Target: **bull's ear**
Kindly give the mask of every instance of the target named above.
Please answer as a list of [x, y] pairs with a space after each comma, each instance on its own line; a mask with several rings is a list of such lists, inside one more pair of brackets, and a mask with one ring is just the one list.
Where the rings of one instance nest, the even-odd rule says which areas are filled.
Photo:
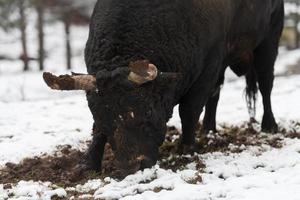
[[158, 79], [162, 81], [179, 81], [182, 77], [182, 73], [170, 72], [159, 72], [158, 75]]
[[158, 75], [157, 79], [155, 80], [155, 84], [162, 88], [164, 91], [167, 90], [172, 90], [172, 88], [176, 87], [179, 83], [183, 76], [182, 77], [182, 73], [164, 72], [159, 72]]

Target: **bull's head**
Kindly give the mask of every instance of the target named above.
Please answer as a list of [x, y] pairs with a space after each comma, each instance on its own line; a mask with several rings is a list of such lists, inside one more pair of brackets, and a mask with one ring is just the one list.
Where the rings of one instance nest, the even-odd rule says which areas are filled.
[[94, 117], [97, 132], [106, 135], [109, 143], [112, 148], [115, 155], [115, 160], [114, 164], [121, 176], [123, 176], [154, 165], [158, 158], [158, 150], [164, 139], [166, 128], [166, 122], [169, 116], [168, 109], [172, 109], [172, 105], [166, 108], [166, 104], [173, 104], [171, 93], [169, 96], [167, 85], [172, 85], [172, 81], [178, 78], [178, 73], [165, 73], [159, 72], [156, 66], [145, 60], [130, 63], [128, 67], [121, 67], [111, 71], [104, 70], [100, 71], [95, 75], [85, 75], [81, 74], [65, 75], [57, 77], [49, 73], [44, 73], [44, 79], [50, 88], [60, 90], [86, 90], [90, 109]]

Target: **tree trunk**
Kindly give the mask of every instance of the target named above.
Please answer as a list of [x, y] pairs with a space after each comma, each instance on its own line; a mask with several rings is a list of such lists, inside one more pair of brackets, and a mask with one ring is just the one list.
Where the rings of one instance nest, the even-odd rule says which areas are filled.
[[23, 69], [24, 71], [28, 71], [29, 69], [29, 61], [27, 45], [27, 36], [26, 29], [27, 25], [25, 12], [25, 8], [24, 1], [19, 1], [19, 5], [20, 23], [21, 39], [22, 51], [23, 51], [21, 56], [21, 60], [22, 60], [24, 65]]
[[72, 60], [71, 62], [72, 58], [71, 47], [70, 28], [70, 21], [68, 16], [65, 16], [64, 18], [65, 34], [66, 50], [66, 59], [67, 69], [70, 70], [72, 66]]
[[[298, 29], [298, 27], [300, 20], [300, 13], [297, 12], [295, 15], [295, 25], [296, 41], [296, 48], [300, 48], [300, 33]], [[298, 1], [296, 5], [297, 10], [299, 10], [300, 8], [300, 2]]]
[[36, 6], [38, 17], [38, 21], [37, 26], [38, 34], [39, 48], [38, 53], [39, 57], [38, 62], [39, 60], [39, 70], [42, 71], [44, 70], [45, 51], [44, 44], [44, 8], [43, 1], [41, 0], [37, 0], [37, 4]]

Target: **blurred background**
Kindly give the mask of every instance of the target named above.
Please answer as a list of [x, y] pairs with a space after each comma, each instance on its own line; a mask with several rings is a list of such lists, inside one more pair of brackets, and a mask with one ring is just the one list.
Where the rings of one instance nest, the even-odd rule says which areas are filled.
[[94, 0], [5, 0], [0, 0], [0, 73], [22, 71], [34, 71], [38, 70], [42, 71], [46, 68], [53, 68], [49, 65], [59, 65], [63, 68], [70, 69], [75, 65], [79, 64], [76, 58], [81, 57], [84, 48], [84, 44], [87, 38], [89, 18], [91, 14], [94, 5], [96, 1]]
[[[96, 0], [0, 0], [0, 73], [27, 71], [35, 71], [39, 70], [63, 68], [68, 69], [82, 67], [83, 52], [85, 43], [87, 38], [89, 18]], [[286, 0], [286, 11], [285, 28], [282, 38], [281, 45], [289, 51], [300, 47], [300, 0]]]
[[[85, 44], [88, 37], [89, 25], [89, 19], [93, 9], [96, 0], [0, 0], [0, 101], [23, 100], [34, 98], [28, 89], [34, 87], [41, 92], [34, 92], [37, 94], [43, 94], [45, 88], [38, 89], [36, 85], [41, 84], [41, 71], [50, 71], [56, 73], [63, 73], [71, 71], [80, 72], [85, 72], [84, 53]], [[285, 28], [282, 37], [280, 51], [280, 55], [284, 56], [284, 62], [289, 61], [294, 67], [288, 70], [283, 70], [281, 66], [287, 67], [287, 63], [281, 64], [276, 73], [280, 74], [285, 73], [296, 73], [300, 72], [299, 68], [294, 66], [300, 64], [300, 50], [296, 50], [300, 48], [300, 0], [285, 0], [285, 11], [286, 15], [285, 22]]]

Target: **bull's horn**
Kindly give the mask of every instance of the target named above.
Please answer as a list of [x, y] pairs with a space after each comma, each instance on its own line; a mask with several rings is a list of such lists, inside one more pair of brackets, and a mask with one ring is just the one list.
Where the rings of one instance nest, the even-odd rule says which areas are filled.
[[130, 73], [127, 79], [139, 85], [141, 85], [147, 82], [152, 81], [156, 79], [158, 75], [158, 71], [157, 67], [153, 64], [152, 64], [147, 60], [142, 60], [138, 61], [132, 62], [129, 64]]
[[56, 76], [48, 72], [44, 72], [43, 74], [43, 78], [46, 83], [51, 89], [58, 90], [83, 90], [87, 91], [96, 90], [96, 80], [95, 76], [91, 75], [77, 74]]

